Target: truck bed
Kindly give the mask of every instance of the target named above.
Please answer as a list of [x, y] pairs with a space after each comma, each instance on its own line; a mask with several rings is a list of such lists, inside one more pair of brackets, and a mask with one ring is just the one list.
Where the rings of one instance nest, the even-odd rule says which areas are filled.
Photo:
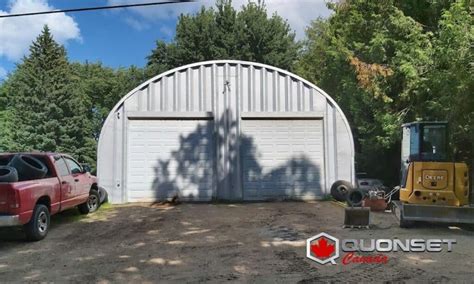
[[29, 181], [24, 181], [12, 183], [0, 183], [0, 215], [18, 215], [20, 223], [24, 224], [29, 221], [35, 204], [39, 197], [44, 196], [49, 196], [51, 201], [52, 201], [50, 210], [52, 214], [56, 213], [59, 209], [59, 205], [58, 201], [60, 200], [60, 186], [59, 179], [55, 177], [51, 178], [47, 178]]

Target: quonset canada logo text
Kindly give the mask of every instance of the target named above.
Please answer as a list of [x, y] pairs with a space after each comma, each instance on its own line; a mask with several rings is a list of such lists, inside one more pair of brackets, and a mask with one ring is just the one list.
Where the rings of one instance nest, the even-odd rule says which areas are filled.
[[306, 256], [310, 259], [321, 264], [328, 264], [326, 263], [336, 264], [336, 260], [342, 255], [341, 263], [344, 265], [359, 263], [364, 263], [368, 264], [373, 263], [379, 263], [386, 264], [389, 260], [388, 252], [439, 252], [444, 251], [451, 252], [456, 241], [455, 239], [424, 239], [420, 238], [406, 239], [340, 239], [323, 232], [306, 240]]

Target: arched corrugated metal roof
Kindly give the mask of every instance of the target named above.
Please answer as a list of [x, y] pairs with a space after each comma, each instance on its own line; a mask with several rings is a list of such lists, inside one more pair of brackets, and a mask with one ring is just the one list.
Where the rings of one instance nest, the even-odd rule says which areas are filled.
[[[151, 83], [160, 79], [161, 78], [177, 72], [191, 68], [195, 68], [199, 66], [214, 64], [223, 64], [227, 63], [232, 64], [239, 64], [252, 66], [269, 69], [278, 72], [282, 73], [294, 79], [302, 82], [306, 84], [315, 89], [324, 96], [325, 96], [327, 100], [331, 102], [342, 115], [345, 124], [348, 129], [351, 129], [348, 121], [341, 109], [332, 97], [331, 97], [324, 91], [312, 83], [301, 77], [288, 71], [272, 66], [260, 63], [246, 61], [234, 60], [213, 60], [211, 61], [206, 61], [194, 63], [178, 67], [165, 72], [155, 76], [141, 84], [124, 96], [113, 108], [110, 112], [105, 121], [103, 126], [107, 125], [113, 115], [117, 110], [124, 102], [126, 100]], [[351, 147], [354, 148], [352, 132], [349, 131], [351, 136], [350, 138], [352, 144]], [[99, 143], [98, 147], [100, 147], [100, 143], [102, 136], [103, 132], [102, 130], [99, 139]]]

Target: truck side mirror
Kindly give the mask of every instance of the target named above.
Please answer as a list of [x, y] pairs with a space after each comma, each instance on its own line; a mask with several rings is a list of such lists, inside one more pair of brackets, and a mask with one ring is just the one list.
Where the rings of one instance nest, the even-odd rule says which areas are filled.
[[91, 171], [91, 167], [87, 164], [82, 164], [83, 173], [90, 173]]

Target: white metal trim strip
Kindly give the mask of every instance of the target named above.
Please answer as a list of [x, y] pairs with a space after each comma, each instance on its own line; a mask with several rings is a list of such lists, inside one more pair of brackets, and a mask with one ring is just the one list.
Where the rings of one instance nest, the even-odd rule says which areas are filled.
[[213, 119], [214, 117], [213, 112], [155, 112], [151, 111], [147, 112], [139, 111], [130, 111], [125, 114], [130, 119], [186, 119]]
[[312, 112], [242, 112], [241, 114], [241, 118], [244, 119], [259, 119], [266, 118], [273, 119], [277, 118], [290, 119], [296, 118], [297, 119], [323, 119], [324, 117], [324, 113]]

